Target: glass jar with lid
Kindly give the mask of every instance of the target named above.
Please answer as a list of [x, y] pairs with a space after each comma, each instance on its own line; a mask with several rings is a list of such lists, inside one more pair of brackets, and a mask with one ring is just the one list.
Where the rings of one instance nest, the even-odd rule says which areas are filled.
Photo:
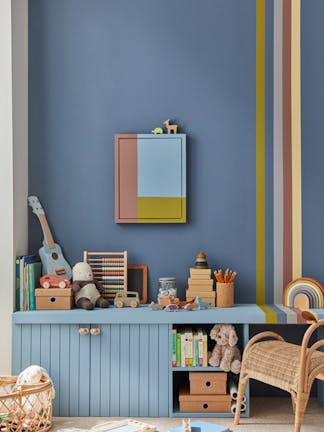
[[159, 277], [158, 295], [158, 299], [165, 297], [170, 296], [176, 297], [177, 293], [176, 282], [176, 278], [174, 277], [161, 277], [160, 279]]

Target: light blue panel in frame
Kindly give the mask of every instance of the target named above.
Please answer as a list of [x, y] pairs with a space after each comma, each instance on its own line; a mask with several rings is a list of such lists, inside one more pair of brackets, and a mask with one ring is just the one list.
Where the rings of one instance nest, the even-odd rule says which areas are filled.
[[183, 192], [182, 189], [182, 139], [179, 137], [171, 137], [167, 139], [161, 139], [157, 137], [151, 138], [144, 135], [138, 135], [137, 145], [138, 151], [137, 170], [138, 174], [138, 197], [181, 197]]
[[[80, 345], [79, 368], [79, 416], [89, 416], [90, 390], [90, 338], [90, 334], [85, 335], [80, 335]], [[90, 328], [90, 325], [83, 325], [82, 327]]]
[[80, 361], [80, 344], [79, 325], [69, 325], [70, 343], [70, 351], [69, 356], [70, 360], [69, 369], [69, 416], [79, 416], [79, 400], [80, 396], [79, 383], [81, 378], [80, 373], [79, 367]]
[[[101, 334], [97, 335], [91, 335], [90, 338], [91, 343], [90, 352], [90, 362], [91, 366], [90, 371], [90, 416], [100, 416], [100, 398], [101, 376], [101, 344], [100, 342]], [[91, 328], [101, 328], [97, 325], [92, 325]], [[104, 363], [102, 366], [104, 367]]]
[[13, 375], [17, 375], [20, 373], [21, 369], [21, 357], [22, 353], [21, 349], [22, 345], [22, 326], [20, 325], [13, 325], [13, 329], [12, 332], [13, 336], [12, 345], [12, 373]]
[[111, 333], [111, 325], [100, 325], [101, 330], [100, 341], [101, 347], [100, 351], [101, 359], [100, 357], [101, 367], [101, 375], [100, 398], [100, 416], [110, 416], [110, 387], [111, 389], [110, 377], [111, 369], [110, 365], [110, 361], [111, 339], [110, 341]]
[[39, 325], [32, 325], [31, 334], [32, 332], [31, 338], [32, 336], [31, 343], [31, 364], [36, 365], [40, 365], [41, 361], [41, 326]]
[[55, 390], [57, 396], [53, 401], [53, 415], [57, 416], [60, 415], [59, 410], [60, 385], [60, 325], [56, 324], [51, 325], [50, 339], [51, 349], [51, 357], [50, 361], [51, 367], [49, 372], [53, 382]]
[[45, 368], [48, 371], [50, 371], [51, 363], [51, 326], [47, 324], [45, 324], [40, 326], [40, 335], [41, 353], [40, 362], [41, 366]]
[[120, 335], [120, 325], [111, 325], [111, 334], [110, 357], [110, 366], [111, 364], [110, 373], [110, 380], [111, 384], [110, 391], [110, 416], [119, 416], [120, 402], [120, 373], [123, 373], [120, 369], [120, 342], [121, 344]]
[[24, 325], [22, 328], [22, 338], [21, 351], [22, 349], [21, 356], [21, 370], [22, 370], [31, 365], [31, 325]]
[[59, 396], [60, 416], [69, 416], [69, 407], [70, 377], [69, 373], [70, 371], [70, 337], [69, 326], [65, 325], [60, 325], [60, 346], [59, 350], [60, 356], [60, 391]]
[[148, 373], [149, 369], [149, 353], [150, 349], [149, 340], [149, 325], [140, 325], [140, 344], [139, 342], [140, 350], [140, 355], [139, 394], [139, 416], [145, 417], [149, 415], [149, 377]]
[[120, 326], [120, 339], [121, 343], [120, 348], [120, 416], [129, 416], [130, 398], [129, 390], [130, 386], [130, 376], [132, 373], [132, 353], [130, 350], [130, 326], [125, 324]]
[[159, 402], [158, 407], [159, 411], [158, 416], [161, 417], [167, 417], [169, 414], [169, 365], [171, 357], [169, 342], [169, 334], [171, 334], [171, 325], [164, 324], [158, 326], [159, 335], [158, 338], [158, 343], [159, 361], [158, 365], [159, 375], [159, 379], [158, 398]]
[[[149, 375], [148, 373], [149, 390], [148, 394], [149, 398], [149, 416], [158, 417], [159, 413], [159, 377], [160, 373], [159, 354], [159, 334], [158, 325], [151, 324], [153, 325], [149, 325], [149, 353], [148, 351], [149, 359]], [[168, 377], [165, 378], [168, 379]]]
[[140, 337], [140, 326], [137, 324], [131, 324], [130, 327], [130, 351], [132, 354], [132, 360], [131, 364], [132, 372], [130, 376], [129, 386], [130, 402], [130, 411], [129, 416], [134, 417], [139, 416], [139, 394], [140, 382], [139, 384], [140, 376], [140, 367], [141, 369], [140, 360], [140, 343], [139, 345]]

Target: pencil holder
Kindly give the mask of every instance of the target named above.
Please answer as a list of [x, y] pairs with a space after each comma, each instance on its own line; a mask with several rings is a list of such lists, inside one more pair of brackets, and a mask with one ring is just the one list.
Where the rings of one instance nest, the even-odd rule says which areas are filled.
[[229, 283], [223, 283], [217, 282], [216, 285], [216, 293], [217, 307], [225, 308], [228, 307], [233, 307], [234, 305], [234, 284], [233, 282]]

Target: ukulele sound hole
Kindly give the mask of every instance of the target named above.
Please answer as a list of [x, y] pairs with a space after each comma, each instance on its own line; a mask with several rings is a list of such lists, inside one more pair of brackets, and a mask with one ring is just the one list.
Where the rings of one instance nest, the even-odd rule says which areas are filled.
[[55, 302], [56, 300], [56, 298], [55, 297], [51, 297], [50, 300], [51, 302]]
[[55, 260], [59, 259], [58, 258], [58, 254], [55, 252], [52, 253], [52, 258]]
[[203, 408], [206, 409], [208, 408], [208, 404], [206, 402], [204, 405], [203, 403]]

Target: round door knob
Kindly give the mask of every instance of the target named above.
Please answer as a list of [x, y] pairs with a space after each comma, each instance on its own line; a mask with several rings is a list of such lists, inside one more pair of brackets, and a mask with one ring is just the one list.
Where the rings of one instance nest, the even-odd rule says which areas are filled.
[[87, 328], [80, 328], [79, 330], [79, 334], [82, 335], [88, 335], [89, 333], [89, 329]]
[[91, 334], [91, 335], [95, 336], [100, 334], [101, 332], [100, 328], [91, 328], [90, 332]]

